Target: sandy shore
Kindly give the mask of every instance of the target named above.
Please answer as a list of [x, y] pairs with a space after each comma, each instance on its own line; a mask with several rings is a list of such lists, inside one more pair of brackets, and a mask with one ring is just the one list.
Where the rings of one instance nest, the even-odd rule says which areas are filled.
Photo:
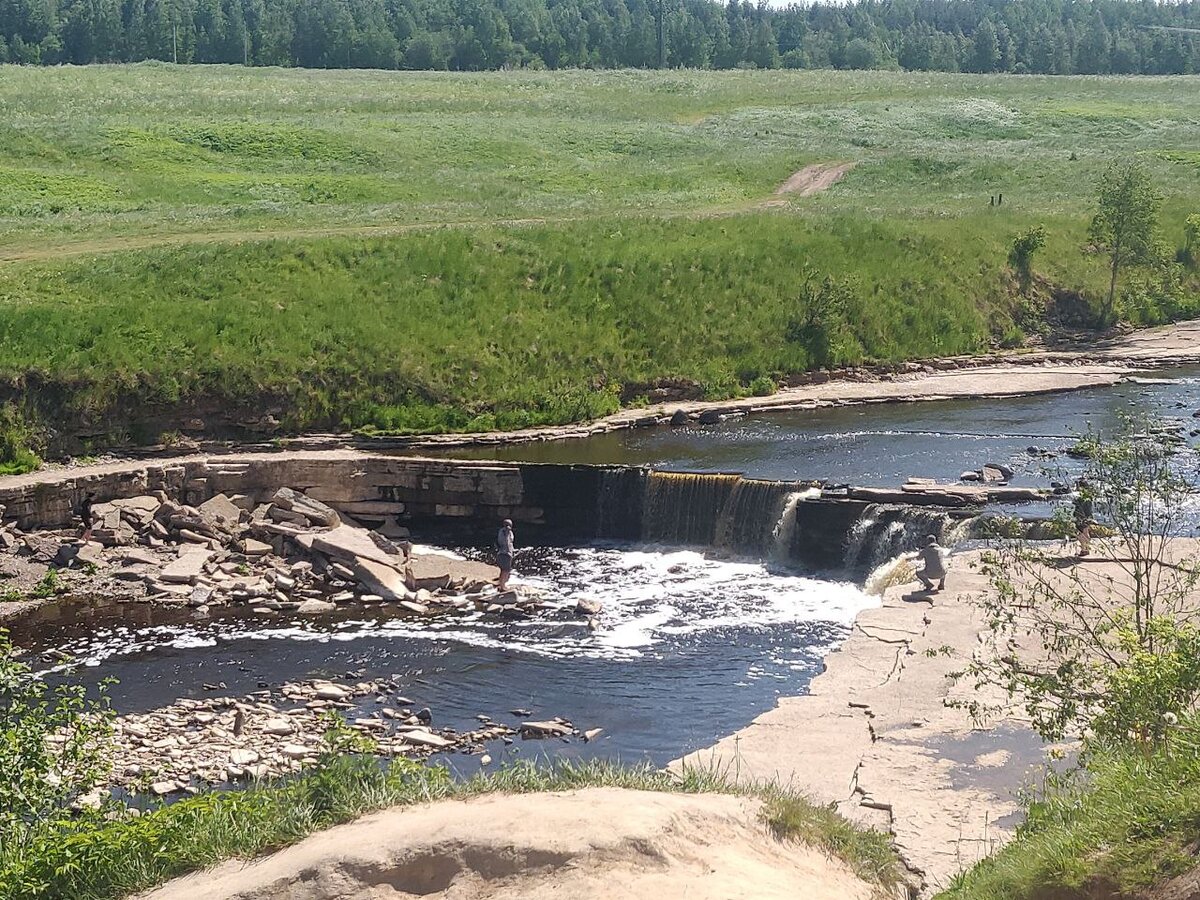
[[812, 682], [809, 695], [782, 699], [777, 707], [711, 748], [692, 754], [676, 765], [717, 766], [742, 779], [774, 779], [837, 809], [853, 821], [891, 831], [906, 865], [922, 881], [926, 895], [946, 886], [952, 876], [985, 856], [1010, 837], [1018, 814], [1017, 791], [1032, 780], [1047, 758], [1041, 740], [1017, 717], [993, 721], [987, 730], [977, 730], [966, 712], [945, 706], [946, 699], [974, 695], [973, 685], [949, 679], [978, 650], [983, 623], [973, 599], [987, 588], [986, 578], [972, 568], [979, 554], [966, 552], [952, 556], [947, 590], [929, 599], [913, 593], [914, 584], [888, 589], [880, 607], [860, 613], [847, 640], [825, 659], [825, 671]]

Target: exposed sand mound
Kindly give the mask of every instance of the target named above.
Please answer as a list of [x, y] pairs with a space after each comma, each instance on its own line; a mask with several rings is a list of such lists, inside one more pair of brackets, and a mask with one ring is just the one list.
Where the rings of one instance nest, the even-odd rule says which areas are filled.
[[732, 898], [828, 900], [867, 900], [879, 895], [841, 864], [812, 849], [777, 840], [760, 821], [758, 802], [725, 795], [679, 795], [601, 788], [566, 793], [487, 797], [385, 811], [313, 836], [291, 848], [254, 862], [234, 861], [176, 881], [143, 896], [143, 900], [387, 900], [416, 896], [456, 900], [536, 898], [647, 898], [651, 900], [728, 900]]
[[791, 175], [775, 192], [777, 196], [790, 195], [805, 197], [818, 193], [828, 188], [838, 181], [853, 168], [854, 162], [845, 163], [818, 163], [807, 166]]

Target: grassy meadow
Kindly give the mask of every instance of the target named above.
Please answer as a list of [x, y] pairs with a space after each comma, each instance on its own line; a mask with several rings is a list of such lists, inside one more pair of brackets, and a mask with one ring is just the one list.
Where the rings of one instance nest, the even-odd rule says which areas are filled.
[[[1148, 164], [1164, 197], [1163, 240], [1182, 244], [1182, 219], [1200, 208], [1200, 78], [1017, 77], [871, 72], [523, 72], [467, 74], [138, 66], [0, 68], [0, 393], [26, 419], [100, 444], [152, 440], [203, 410], [223, 409], [231, 418], [269, 410], [290, 430], [333, 427], [436, 431], [567, 421], [601, 414], [663, 378], [694, 382], [698, 393], [722, 397], [815, 366], [972, 352], [1023, 339], [1021, 305], [1005, 261], [1014, 236], [1038, 223], [1050, 233], [1033, 266], [1049, 290], [1097, 298], [1106, 284], [1103, 260], [1082, 250], [1098, 177], [1112, 157], [1136, 154]], [[817, 161], [855, 163], [843, 180], [815, 196], [777, 198], [773, 192], [792, 172]], [[817, 349], [804, 325], [824, 278], [846, 288]]]

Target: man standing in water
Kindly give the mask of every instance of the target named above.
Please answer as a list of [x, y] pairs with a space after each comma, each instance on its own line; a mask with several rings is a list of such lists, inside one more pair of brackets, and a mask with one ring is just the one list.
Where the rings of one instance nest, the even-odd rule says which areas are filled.
[[927, 535], [925, 546], [917, 554], [925, 566], [917, 574], [918, 579], [923, 583], [925, 590], [931, 592], [935, 590], [934, 581], [939, 581], [936, 590], [941, 592], [945, 587], [946, 569], [943, 549], [938, 545], [936, 535]]
[[497, 584], [498, 590], [502, 592], [507, 590], [507, 584], [513, 567], [514, 547], [514, 539], [513, 524], [511, 519], [505, 519], [497, 535], [497, 562], [500, 572]]

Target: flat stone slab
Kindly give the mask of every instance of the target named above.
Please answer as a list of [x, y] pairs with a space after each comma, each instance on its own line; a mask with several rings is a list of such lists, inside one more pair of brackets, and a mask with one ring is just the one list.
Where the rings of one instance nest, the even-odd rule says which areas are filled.
[[164, 567], [159, 576], [159, 580], [171, 584], [193, 584], [202, 572], [204, 566], [214, 555], [212, 551], [200, 549], [184, 549], [178, 558]]
[[296, 539], [302, 545], [332, 557], [352, 564], [360, 560], [370, 560], [392, 566], [404, 563], [404, 556], [386, 539], [379, 536], [373, 537], [371, 532], [365, 529], [343, 524], [327, 532], [314, 532], [300, 536]]

